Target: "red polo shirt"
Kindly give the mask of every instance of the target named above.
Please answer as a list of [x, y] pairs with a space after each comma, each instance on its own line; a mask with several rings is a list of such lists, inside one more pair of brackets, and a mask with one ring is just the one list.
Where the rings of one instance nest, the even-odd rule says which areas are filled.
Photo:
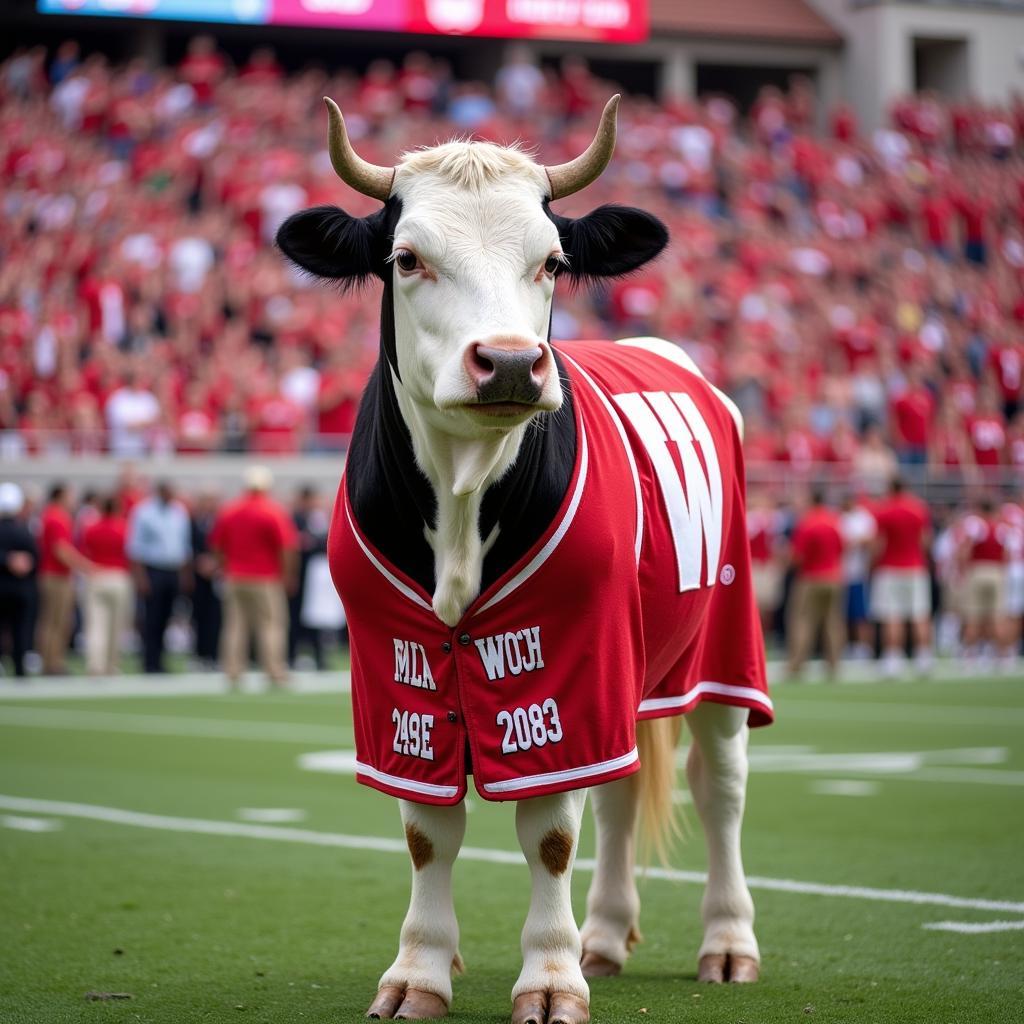
[[802, 578], [818, 582], [839, 582], [842, 577], [842, 562], [843, 544], [839, 517], [833, 510], [822, 507], [814, 507], [809, 510], [796, 528], [793, 538], [793, 549], [799, 573]]
[[39, 548], [40, 552], [39, 569], [40, 573], [58, 576], [70, 576], [71, 569], [57, 558], [56, 549], [63, 540], [72, 545], [72, 519], [70, 513], [60, 505], [50, 504], [43, 510], [40, 520]]
[[921, 500], [910, 494], [897, 494], [877, 506], [873, 511], [878, 527], [878, 533], [883, 542], [882, 553], [877, 563], [878, 568], [917, 569], [926, 567], [924, 551], [924, 536], [931, 523], [927, 508]]
[[217, 518], [209, 539], [210, 547], [223, 555], [227, 578], [257, 581], [282, 579], [282, 553], [297, 548], [297, 533], [291, 520], [283, 508], [271, 498], [263, 494], [246, 494], [226, 506]]
[[126, 570], [130, 567], [126, 552], [127, 521], [122, 517], [117, 515], [102, 517], [93, 522], [84, 530], [80, 547], [83, 554], [93, 563], [103, 568]]

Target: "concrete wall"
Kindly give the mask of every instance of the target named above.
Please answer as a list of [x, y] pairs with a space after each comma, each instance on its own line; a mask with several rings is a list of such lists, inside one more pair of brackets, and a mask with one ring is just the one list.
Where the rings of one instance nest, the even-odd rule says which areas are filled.
[[1024, 90], [1024, 12], [973, 5], [892, 3], [858, 4], [848, 0], [809, 0], [847, 38], [841, 90], [857, 110], [864, 127], [872, 130], [884, 122], [886, 107], [896, 97], [914, 89], [914, 37], [940, 39], [965, 39], [967, 92], [987, 102], [1004, 102], [1013, 90]]

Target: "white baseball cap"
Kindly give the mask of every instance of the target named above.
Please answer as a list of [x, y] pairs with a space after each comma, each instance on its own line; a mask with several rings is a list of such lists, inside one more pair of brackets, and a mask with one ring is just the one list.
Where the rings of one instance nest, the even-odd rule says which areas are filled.
[[14, 516], [21, 512], [24, 505], [24, 496], [22, 490], [17, 484], [10, 482], [2, 482], [0, 486], [0, 515]]

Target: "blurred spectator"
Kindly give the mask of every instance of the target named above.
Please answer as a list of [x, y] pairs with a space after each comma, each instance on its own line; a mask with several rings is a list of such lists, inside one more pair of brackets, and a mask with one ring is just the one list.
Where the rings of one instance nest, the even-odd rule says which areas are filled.
[[37, 648], [42, 660], [42, 671], [49, 676], [66, 674], [66, 656], [71, 633], [74, 609], [73, 569], [89, 575], [93, 566], [74, 546], [73, 538], [70, 493], [65, 485], [58, 484], [51, 488], [47, 504], [40, 516], [39, 541], [39, 615], [37, 625]]
[[1006, 620], [1007, 602], [1007, 566], [1009, 542], [1009, 525], [1002, 521], [991, 498], [985, 497], [979, 502], [977, 511], [965, 517], [962, 526], [962, 545], [960, 555], [964, 568], [963, 645], [968, 655], [975, 659], [992, 659], [984, 645], [989, 645], [992, 653], [1008, 658], [1011, 654]]
[[109, 396], [105, 409], [106, 421], [108, 426], [111, 452], [118, 456], [134, 457], [147, 453], [151, 430], [158, 424], [161, 413], [160, 403], [151, 390], [138, 384], [134, 373], [130, 372], [125, 375], [122, 385]]
[[289, 667], [295, 667], [300, 645], [304, 640], [309, 643], [317, 670], [324, 667], [323, 632], [321, 626], [307, 624], [304, 614], [307, 597], [308, 572], [311, 561], [316, 555], [326, 555], [329, 520], [313, 487], [303, 486], [296, 495], [291, 515], [298, 541], [298, 569], [295, 589], [289, 596], [289, 617], [287, 659]]
[[222, 619], [221, 588], [218, 560], [209, 543], [220, 503], [216, 494], [205, 489], [199, 493], [193, 506], [191, 520], [191, 539], [193, 558], [192, 622], [194, 639], [194, 654], [201, 667], [208, 669], [215, 667], [218, 660]]
[[846, 601], [845, 614], [852, 656], [856, 658], [867, 658], [873, 654], [873, 643], [868, 601], [868, 590], [871, 565], [871, 548], [876, 532], [876, 522], [870, 511], [851, 494], [844, 502], [840, 522], [844, 550], [843, 561], [843, 577], [846, 589]]
[[86, 669], [92, 675], [112, 675], [118, 672], [122, 639], [131, 623], [134, 603], [134, 593], [126, 549], [127, 523], [114, 496], [108, 496], [99, 503], [99, 515], [83, 529], [80, 548], [95, 568], [88, 577], [85, 594], [84, 629]]
[[137, 504], [129, 517], [126, 547], [137, 592], [141, 595], [143, 610], [143, 666], [146, 673], [161, 673], [165, 671], [164, 656], [165, 633], [173, 611], [175, 600], [182, 589], [191, 589], [191, 525], [187, 509], [176, 497], [171, 482], [163, 481], [157, 485], [155, 493]]
[[775, 631], [775, 617], [781, 603], [783, 582], [782, 550], [784, 546], [784, 524], [782, 515], [762, 493], [756, 490], [748, 496], [747, 524], [751, 555], [753, 587], [765, 638], [770, 639]]
[[911, 626], [916, 668], [922, 674], [929, 672], [932, 664], [931, 637], [931, 587], [926, 557], [931, 535], [930, 515], [924, 502], [904, 489], [903, 481], [898, 477], [891, 482], [889, 497], [872, 508], [878, 529], [875, 547], [877, 554], [870, 598], [870, 614], [882, 625], [883, 667], [888, 676], [898, 675], [903, 661], [904, 625], [909, 622]]
[[239, 686], [248, 655], [250, 639], [254, 637], [262, 668], [274, 686], [284, 686], [287, 680], [285, 653], [288, 618], [287, 595], [296, 591], [297, 536], [289, 514], [268, 494], [273, 482], [270, 472], [262, 466], [253, 466], [246, 474], [246, 493], [222, 510], [209, 537], [210, 547], [221, 557], [225, 579], [225, 605], [222, 656], [224, 670], [232, 687]]
[[817, 491], [811, 496], [811, 504], [798, 521], [792, 537], [792, 558], [796, 574], [790, 609], [788, 632], [790, 651], [788, 670], [791, 678], [798, 677], [820, 630], [828, 675], [835, 679], [844, 643], [842, 565], [843, 541], [839, 516], [826, 502], [823, 492]]
[[20, 518], [24, 505], [24, 497], [20, 488], [11, 482], [0, 483], [0, 654], [6, 644], [11, 658], [14, 676], [25, 677], [25, 657], [30, 645], [30, 616], [33, 604], [38, 564], [38, 552], [36, 543], [26, 523]]

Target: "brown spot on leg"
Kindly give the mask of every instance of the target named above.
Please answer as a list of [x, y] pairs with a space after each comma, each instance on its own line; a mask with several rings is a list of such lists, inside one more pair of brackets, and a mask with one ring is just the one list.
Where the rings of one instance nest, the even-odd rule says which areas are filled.
[[573, 847], [573, 837], [567, 832], [560, 829], [552, 829], [545, 834], [540, 843], [539, 850], [542, 862], [552, 875], [557, 876], [565, 872], [569, 864]]
[[406, 838], [412, 861], [415, 869], [420, 870], [431, 862], [434, 856], [433, 844], [429, 838], [412, 823], [406, 825], [405, 830]]

